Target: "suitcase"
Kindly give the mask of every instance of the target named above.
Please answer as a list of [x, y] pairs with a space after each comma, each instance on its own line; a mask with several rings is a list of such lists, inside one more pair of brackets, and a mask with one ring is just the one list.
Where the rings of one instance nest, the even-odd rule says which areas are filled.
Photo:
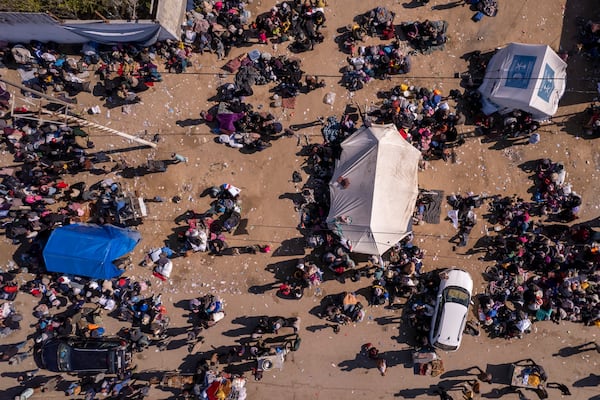
[[241, 60], [238, 58], [234, 58], [230, 60], [223, 66], [224, 70], [230, 73], [235, 73], [240, 68], [241, 64]]

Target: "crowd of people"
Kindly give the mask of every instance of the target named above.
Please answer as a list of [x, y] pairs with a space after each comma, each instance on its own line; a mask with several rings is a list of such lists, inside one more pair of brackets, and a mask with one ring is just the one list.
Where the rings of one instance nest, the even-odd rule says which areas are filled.
[[[158, 71], [161, 58], [168, 69], [182, 73], [189, 62], [190, 53], [179, 47], [178, 43], [169, 40], [146, 47], [131, 45], [106, 46], [91, 41], [83, 45], [79, 57], [64, 55], [56, 44], [33, 42], [26, 45], [18, 44], [11, 48], [12, 59], [17, 65], [24, 86], [35, 91], [27, 94], [38, 98], [38, 93], [53, 94], [57, 98], [68, 103], [77, 103], [77, 95], [82, 92], [88, 92], [106, 101], [104, 105], [109, 108], [140, 102], [139, 94], [162, 80], [162, 76]], [[97, 75], [97, 84], [92, 87], [93, 75]]]
[[400, 134], [422, 152], [424, 160], [443, 159], [447, 161], [451, 159], [453, 148], [464, 144], [464, 139], [458, 135], [457, 127], [465, 123], [465, 118], [462, 113], [451, 109], [449, 101], [457, 95], [453, 92], [445, 97], [440, 89], [416, 88], [404, 84], [395, 86], [389, 91], [381, 94], [383, 98], [381, 106], [367, 111], [367, 117], [371, 122], [384, 124], [393, 123], [399, 130]]
[[[17, 108], [11, 126], [2, 118], [2, 139], [20, 166], [0, 169], [0, 217], [7, 237], [25, 248], [13, 270], [0, 274], [0, 337], [6, 338], [21, 328], [22, 316], [13, 303], [19, 292], [30, 294], [37, 302], [33, 311], [37, 320], [32, 342], [9, 344], [0, 355], [1, 360], [17, 365], [29, 357], [34, 347], [54, 338], [75, 335], [95, 340], [116, 335], [124, 339], [133, 351], [145, 351], [150, 345], [164, 351], [171, 340], [166, 306], [160, 294], [154, 293], [151, 282], [130, 277], [99, 280], [44, 272], [42, 256], [43, 241], [55, 228], [75, 222], [126, 225], [134, 211], [128, 195], [114, 179], [104, 179], [88, 188], [84, 183], [68, 184], [69, 178], [79, 173], [100, 174], [128, 169], [121, 161], [111, 169], [98, 166], [114, 160], [102, 153], [88, 154], [95, 147], [81, 127], [34, 122], [18, 116], [29, 111]], [[490, 283], [486, 293], [478, 297], [478, 322], [470, 321], [467, 326], [474, 335], [479, 333], [479, 324], [496, 337], [520, 337], [539, 321], [570, 321], [593, 325], [600, 324], [600, 306], [597, 270], [600, 250], [591, 227], [576, 227], [554, 237], [548, 227], [535, 223], [531, 217], [546, 217], [563, 223], [576, 221], [582, 201], [566, 181], [565, 165], [544, 159], [534, 166], [535, 188], [532, 203], [518, 198], [485, 197], [471, 194], [449, 198], [460, 247], [468, 246], [471, 230], [478, 222], [475, 211], [490, 199], [488, 220], [496, 226], [485, 253], [495, 264], [485, 273]], [[225, 60], [233, 47], [247, 46], [255, 37], [257, 44], [282, 43], [293, 37], [290, 50], [298, 53], [311, 50], [324, 38], [319, 29], [325, 25], [325, 4], [321, 1], [287, 1], [252, 20], [244, 1], [200, 1], [188, 14], [182, 42], [167, 41], [147, 47], [128, 45], [107, 47], [90, 43], [83, 47], [80, 59], [65, 56], [52, 45], [39, 43], [13, 46], [11, 53], [28, 88], [42, 93], [54, 92], [63, 101], [72, 103], [79, 92], [91, 92], [105, 100], [107, 108], [140, 102], [139, 94], [161, 80], [161, 60], [167, 72], [186, 72], [192, 53], [214, 52], [219, 60]], [[332, 116], [323, 121], [323, 143], [304, 148], [309, 177], [296, 204], [301, 216], [299, 226], [313, 254], [297, 262], [293, 281], [281, 282], [278, 292], [283, 298], [300, 299], [307, 288], [317, 293], [325, 279], [360, 281], [364, 276], [370, 280], [364, 292], [347, 291], [324, 298], [319, 315], [332, 323], [336, 334], [341, 326], [365, 320], [368, 306], [405, 306], [405, 316], [415, 331], [417, 347], [428, 347], [430, 323], [439, 281], [438, 271], [426, 272], [424, 250], [415, 245], [411, 234], [392, 248], [385, 258], [371, 257], [364, 268], [353, 257], [351, 246], [330, 229], [325, 217], [329, 208], [328, 183], [343, 140], [356, 131], [358, 119], [347, 113], [340, 119]], [[203, 120], [214, 127], [220, 143], [248, 152], [265, 150], [277, 138], [294, 135], [272, 113], [260, 112], [244, 99], [253, 94], [252, 86], [276, 82], [275, 94], [287, 99], [325, 85], [318, 77], [305, 75], [298, 60], [253, 49], [228, 67], [236, 79], [218, 89], [219, 104], [202, 114]], [[425, 160], [450, 159], [453, 147], [462, 144], [456, 127], [465, 121], [461, 114], [450, 110], [449, 99], [440, 90], [397, 85], [384, 94], [381, 108], [366, 110], [364, 122], [394, 123], [400, 134], [421, 151]], [[211, 199], [210, 208], [200, 214], [189, 210], [182, 218], [186, 226], [178, 237], [182, 248], [152, 247], [143, 263], [162, 282], [172, 278], [173, 258], [203, 251], [215, 255], [232, 254], [225, 235], [233, 233], [242, 222], [241, 190], [228, 183], [204, 191]], [[410, 56], [397, 41], [387, 45], [363, 47], [357, 45], [364, 35], [379, 36], [385, 40], [398, 40], [393, 13], [380, 6], [356, 19], [344, 44], [351, 56], [342, 83], [353, 92], [371, 79], [410, 72]], [[119, 377], [93, 376], [70, 382], [65, 394], [133, 399], [148, 397], [150, 384], [136, 384], [133, 367]], [[204, 339], [200, 333], [225, 318], [224, 299], [211, 293], [189, 300], [188, 351], [194, 354]], [[230, 379], [231, 391], [245, 399], [245, 378], [220, 369], [218, 357], [201, 360], [187, 396], [201, 398], [214, 383]], [[446, 25], [429, 21], [401, 24], [401, 30], [417, 50], [424, 51], [445, 44]], [[263, 317], [253, 331], [253, 339], [290, 327], [296, 335], [301, 327], [299, 318]], [[537, 129], [524, 113], [514, 113], [504, 120], [504, 134], [514, 136]], [[251, 359], [274, 352], [260, 341], [246, 349], [237, 349], [227, 356]], [[27, 388], [19, 398], [54, 389], [61, 380], [53, 377], [43, 385]], [[387, 364], [370, 342], [364, 349], [384, 376]], [[128, 324], [117, 332], [110, 332], [104, 321], [108, 315]], [[11, 93], [0, 87], [0, 106], [7, 111]], [[269, 245], [243, 247], [246, 253], [270, 252]], [[90, 65], [98, 76], [99, 84], [91, 88]], [[171, 163], [187, 163], [187, 158], [174, 152]], [[22, 284], [18, 277], [28, 271], [36, 277]], [[26, 384], [37, 372], [30, 372], [21, 378]], [[132, 267], [128, 261], [120, 265], [124, 271]]]
[[211, 2], [207, 1], [196, 2], [194, 9], [187, 13], [186, 29], [183, 35], [183, 43], [192, 50], [200, 53], [209, 52], [215, 53], [219, 61], [227, 57], [233, 47], [243, 47], [252, 44], [284, 43], [293, 38], [293, 42], [289, 46], [290, 50], [297, 53], [312, 50], [315, 44], [322, 42], [323, 36], [319, 31], [326, 21], [325, 14], [325, 4], [322, 0], [317, 2], [295, 0], [282, 2], [272, 8], [267, 12], [258, 15], [253, 20], [245, 0]]
[[600, 57], [600, 48], [599, 44], [600, 36], [600, 22], [597, 20], [580, 18], [578, 22], [579, 43], [578, 46], [579, 50], [584, 52], [593, 60], [598, 60]]

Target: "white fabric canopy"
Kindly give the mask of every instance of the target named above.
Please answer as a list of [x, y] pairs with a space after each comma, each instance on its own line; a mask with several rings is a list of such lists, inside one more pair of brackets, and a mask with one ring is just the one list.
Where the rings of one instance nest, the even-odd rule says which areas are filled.
[[510, 112], [516, 108], [532, 114], [534, 119], [541, 120], [547, 119], [556, 113], [559, 101], [564, 93], [566, 85], [566, 64], [548, 45], [540, 45], [513, 43], [497, 51], [488, 64], [483, 82], [478, 90], [482, 95], [483, 110], [487, 115], [497, 112], [502, 114]]
[[403, 138], [394, 125], [375, 125], [361, 128], [342, 143], [342, 152], [329, 185], [331, 202], [328, 218], [329, 227], [343, 239], [348, 240], [352, 252], [381, 255], [410, 232], [409, 228], [418, 193], [418, 165], [421, 153]]

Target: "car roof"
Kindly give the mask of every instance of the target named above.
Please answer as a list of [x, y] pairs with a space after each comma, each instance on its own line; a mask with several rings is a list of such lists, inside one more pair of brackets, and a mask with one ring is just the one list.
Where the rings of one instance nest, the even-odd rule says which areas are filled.
[[76, 371], [104, 371], [113, 372], [114, 368], [112, 364], [114, 363], [114, 355], [112, 358], [110, 353], [115, 353], [115, 349], [88, 349], [72, 348], [70, 358], [71, 364], [71, 368]]
[[43, 344], [41, 353], [41, 360], [44, 368], [54, 372], [58, 372], [57, 366], [58, 364], [58, 347], [61, 341], [51, 340], [53, 341], [48, 341]]
[[463, 270], [454, 268], [455, 269], [448, 269], [444, 271], [440, 274], [441, 279], [440, 283], [439, 294], [444, 288], [451, 286], [456, 286], [461, 287], [467, 290], [471, 295], [473, 287], [473, 281], [469, 273]]
[[70, 358], [69, 363], [72, 371], [103, 371], [111, 373], [116, 372], [116, 367], [117, 357], [120, 357], [119, 349], [123, 341], [121, 338], [97, 338], [91, 339], [74, 337], [63, 337], [53, 338], [43, 343], [42, 348], [42, 356], [45, 368], [53, 371], [57, 371], [58, 359], [57, 351], [60, 344], [64, 344], [70, 348]]
[[[444, 329], [439, 331], [439, 335], [436, 341], [444, 345], [458, 347], [460, 343], [462, 334], [462, 324], [465, 316], [468, 310], [466, 307], [460, 304], [451, 302], [446, 302], [444, 305], [444, 309], [441, 318], [440, 325], [438, 325]], [[464, 317], [460, 319], [458, 316]]]

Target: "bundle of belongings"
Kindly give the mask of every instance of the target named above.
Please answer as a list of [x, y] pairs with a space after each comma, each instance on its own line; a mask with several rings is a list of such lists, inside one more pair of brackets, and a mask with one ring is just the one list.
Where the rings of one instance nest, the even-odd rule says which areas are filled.
[[369, 35], [374, 37], [379, 35], [386, 36], [385, 33], [391, 27], [393, 30], [393, 21], [395, 17], [395, 13], [382, 6], [379, 6], [355, 18], [355, 20]]
[[397, 42], [395, 41], [389, 45], [359, 47], [357, 56], [348, 58], [349, 65], [346, 68], [342, 79], [342, 83], [348, 90], [353, 91], [362, 89], [364, 85], [373, 79], [384, 79], [391, 75], [405, 74], [411, 71], [411, 62], [410, 55], [404, 53]]
[[279, 138], [286, 134], [283, 129], [283, 125], [275, 119], [274, 115], [270, 113], [253, 112], [251, 105], [240, 102], [236, 97], [228, 102], [222, 101], [215, 107], [208, 112], [204, 113], [205, 120], [210, 122], [216, 121], [217, 125], [212, 131], [219, 134], [217, 141], [228, 146], [242, 150], [247, 153], [264, 150], [272, 145], [270, 142]]
[[497, 0], [479, 0], [477, 3], [477, 9], [481, 12], [487, 16], [492, 17], [494, 17], [497, 13], [498, 9], [498, 5]]
[[283, 56], [273, 57], [270, 53], [264, 52], [254, 49], [243, 56], [228, 61], [223, 67], [224, 70], [236, 74], [234, 86], [228, 95], [237, 97], [253, 95], [252, 85], [263, 85], [272, 81], [280, 82], [275, 92], [280, 94], [284, 98], [292, 97], [298, 94], [299, 90], [302, 85], [301, 81], [303, 72], [300, 68], [300, 60]]

